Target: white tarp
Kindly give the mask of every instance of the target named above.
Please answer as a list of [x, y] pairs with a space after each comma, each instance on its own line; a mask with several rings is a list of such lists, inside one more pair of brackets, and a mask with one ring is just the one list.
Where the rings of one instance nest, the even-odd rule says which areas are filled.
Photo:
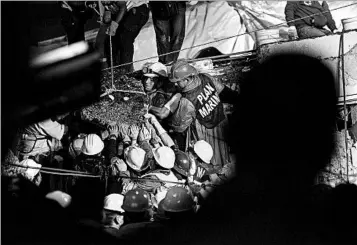
[[[254, 49], [254, 40], [251, 36], [246, 34], [246, 29], [237, 11], [225, 1], [218, 1], [216, 2], [198, 2], [196, 5], [192, 6], [187, 5], [186, 16], [186, 29], [185, 38], [182, 49], [189, 48], [193, 46], [203, 44], [217, 40], [240, 34], [245, 34], [241, 36], [203, 46], [181, 51], [179, 58], [191, 58], [200, 50], [206, 47], [215, 47], [223, 53], [226, 54]], [[157, 56], [155, 33], [151, 19], [141, 31], [135, 42], [134, 61], [144, 59], [150, 57]], [[134, 69], [136, 70], [141, 68], [146, 61], [134, 63]], [[150, 60], [153, 61], [158, 61], [157, 57]]]

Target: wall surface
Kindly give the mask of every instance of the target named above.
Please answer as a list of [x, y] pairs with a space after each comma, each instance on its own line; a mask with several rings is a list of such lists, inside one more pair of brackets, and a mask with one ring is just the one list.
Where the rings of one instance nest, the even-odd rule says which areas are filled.
[[319, 59], [329, 67], [335, 76], [336, 86], [340, 104], [343, 102], [343, 94], [342, 63], [342, 59], [340, 59], [342, 52], [342, 44], [343, 42], [344, 65], [344, 69], [346, 88], [346, 99], [349, 104], [353, 104], [357, 103], [357, 30], [344, 33], [344, 41], [342, 42], [342, 34], [337, 34], [318, 38], [284, 42], [262, 45], [259, 51], [258, 58], [260, 62], [272, 55], [291, 52], [308, 55]]

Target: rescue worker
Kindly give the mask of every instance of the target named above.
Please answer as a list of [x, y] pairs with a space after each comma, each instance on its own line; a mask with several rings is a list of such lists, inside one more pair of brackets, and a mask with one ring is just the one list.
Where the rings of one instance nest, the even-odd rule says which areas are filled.
[[149, 221], [152, 216], [149, 210], [150, 210], [150, 197], [148, 193], [143, 190], [139, 189], [134, 189], [126, 194], [124, 198], [124, 202], [122, 207], [125, 211], [124, 216], [124, 222], [123, 226], [119, 230], [118, 234], [116, 237], [123, 241], [132, 242], [151, 242], [156, 241], [160, 238], [162, 233], [166, 232], [166, 228], [161, 224], [157, 222]]
[[153, 23], [156, 35], [157, 49], [159, 57], [159, 62], [166, 64], [171, 62], [175, 62], [179, 56], [179, 52], [171, 54], [165, 55], [164, 54], [174, 51], [178, 51], [181, 49], [185, 36], [185, 22], [186, 2], [153, 1], [149, 1], [149, 5], [152, 13]]
[[168, 81], [167, 67], [159, 62], [154, 63], [147, 63], [143, 66], [142, 70], [143, 74], [143, 78], [142, 80], [145, 91], [149, 97], [149, 104], [157, 107], [161, 107], [165, 105], [176, 91], [175, 86]]
[[29, 158], [34, 158], [36, 162], [42, 163], [42, 159], [47, 158], [50, 154], [52, 152], [62, 149], [62, 145], [60, 141], [67, 132], [68, 128], [67, 126], [58, 122], [66, 116], [66, 114], [55, 117], [52, 119], [48, 119], [38, 123], [33, 124], [19, 131], [15, 144], [16, 146], [15, 155], [21, 160]]
[[127, 224], [139, 222], [149, 221], [150, 219], [149, 215], [150, 203], [150, 197], [148, 193], [141, 189], [137, 188], [127, 192], [124, 196], [124, 200], [123, 203], [122, 208], [125, 212], [124, 219], [124, 228]]
[[69, 44], [85, 40], [85, 32], [84, 27], [86, 22], [91, 18], [93, 14], [93, 10], [83, 1], [61, 1], [61, 22], [64, 28], [67, 35], [67, 40]]
[[[296, 37], [297, 34], [299, 38], [311, 38], [323, 36], [330, 34], [331, 32], [336, 33], [337, 29], [334, 21], [329, 9], [329, 7], [326, 1], [322, 1], [321, 5], [319, 1], [288, 1], [285, 7], [285, 18], [288, 23], [289, 29], [289, 35]], [[326, 25], [331, 31], [324, 28]], [[318, 14], [310, 17], [309, 16], [314, 14]]]
[[75, 169], [82, 171], [85, 171], [89, 173], [102, 175], [103, 173], [104, 175], [105, 161], [105, 157], [101, 154], [104, 148], [104, 143], [98, 135], [94, 134], [88, 134], [84, 139], [81, 155], [77, 157]]
[[170, 101], [166, 103], [164, 107], [150, 107], [149, 111], [161, 119], [168, 118], [168, 123], [172, 132], [171, 134], [180, 150], [186, 151], [192, 138], [195, 140], [204, 140], [210, 144], [214, 150], [212, 164], [222, 167], [230, 161], [228, 147], [225, 133], [228, 125], [228, 121], [223, 108], [223, 103], [229, 103], [233, 104], [237, 103], [238, 93], [225, 86], [208, 74], [198, 73], [196, 69], [185, 60], [179, 60], [171, 68], [170, 81], [177, 84], [181, 91], [182, 96], [175, 94]]
[[[111, 11], [112, 15], [112, 20], [108, 29], [108, 34], [114, 37], [114, 43], [115, 43], [113, 52], [116, 57], [114, 65], [121, 65], [133, 62], [134, 48], [134, 43], [136, 38], [139, 34], [142, 28], [147, 22], [149, 18], [149, 9], [147, 5], [147, 1], [131, 1], [130, 3], [126, 3], [123, 1], [109, 1], [107, 5]], [[133, 71], [133, 64], [129, 64], [122, 67], [121, 68], [124, 73], [127, 73]]]
[[104, 231], [112, 235], [117, 236], [119, 231], [119, 230], [124, 223], [124, 215], [125, 211], [122, 207], [124, 198], [124, 196], [120, 194], [111, 194], [107, 196], [106, 196], [104, 200], [103, 215], [102, 224], [105, 226]]

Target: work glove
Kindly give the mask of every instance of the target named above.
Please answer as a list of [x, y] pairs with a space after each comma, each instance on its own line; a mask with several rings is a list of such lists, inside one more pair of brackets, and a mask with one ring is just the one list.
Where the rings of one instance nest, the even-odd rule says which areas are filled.
[[335, 29], [332, 31], [333, 33], [334, 34], [338, 33], [338, 29]]
[[151, 136], [151, 130], [150, 130], [143, 124], [139, 133], [138, 138], [138, 142], [146, 141], [148, 142], [151, 138], [152, 134]]
[[298, 38], [297, 31], [295, 26], [291, 26], [288, 28], [288, 32], [289, 38], [293, 40]]
[[114, 135], [117, 139], [119, 135], [119, 126], [115, 124], [116, 125], [110, 125], [108, 126], [109, 136], [110, 136]]
[[112, 175], [115, 176], [119, 175], [120, 172], [124, 172], [127, 171], [127, 166], [125, 162], [121, 159], [117, 157], [113, 157], [111, 160], [111, 163]]
[[197, 169], [196, 161], [195, 160], [192, 154], [192, 153], [187, 154], [189, 155], [189, 160], [191, 164], [189, 171], [189, 175], [192, 176], [196, 173]]
[[115, 36], [117, 29], [119, 25], [117, 22], [113, 21], [111, 21], [111, 23], [107, 30], [107, 33], [105, 33], [111, 36]]
[[125, 142], [130, 142], [129, 131], [129, 125], [125, 124], [121, 124], [119, 127], [119, 135], [122, 141]]
[[139, 130], [140, 130], [138, 126], [134, 124], [130, 126], [129, 129], [129, 136], [131, 140], [131, 145], [136, 145], [138, 136], [139, 134]]
[[156, 117], [152, 114], [148, 113], [149, 114], [145, 114], [144, 117], [146, 120], [147, 118], [150, 123], [158, 122]]

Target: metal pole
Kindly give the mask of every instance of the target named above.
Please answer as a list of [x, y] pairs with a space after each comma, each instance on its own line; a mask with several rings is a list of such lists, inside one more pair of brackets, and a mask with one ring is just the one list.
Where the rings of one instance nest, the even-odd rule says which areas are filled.
[[347, 182], [349, 182], [349, 168], [348, 170], [349, 164], [348, 149], [347, 124], [347, 120], [348, 114], [347, 114], [346, 95], [346, 89], [344, 69], [344, 30], [341, 35], [341, 70], [342, 74], [343, 90], [344, 108], [344, 120], [345, 138], [345, 144], [346, 164], [346, 168]]
[[114, 81], [113, 66], [113, 60], [112, 45], [112, 37], [113, 36], [109, 35], [110, 45], [110, 57], [111, 61], [110, 59], [111, 65], [111, 80], [112, 88], [114, 88]]

